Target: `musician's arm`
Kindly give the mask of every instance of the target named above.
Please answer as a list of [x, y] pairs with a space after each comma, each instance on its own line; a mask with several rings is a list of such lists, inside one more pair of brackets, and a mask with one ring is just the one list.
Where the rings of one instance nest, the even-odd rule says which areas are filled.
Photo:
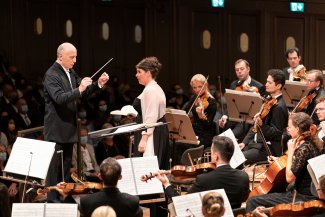
[[291, 170], [295, 168], [292, 168], [293, 164], [293, 157], [295, 149], [295, 141], [292, 139], [290, 139], [287, 144], [288, 146], [287, 156], [288, 156], [287, 160], [286, 171], [286, 180], [289, 184], [295, 181], [296, 177], [293, 172], [293, 171]]

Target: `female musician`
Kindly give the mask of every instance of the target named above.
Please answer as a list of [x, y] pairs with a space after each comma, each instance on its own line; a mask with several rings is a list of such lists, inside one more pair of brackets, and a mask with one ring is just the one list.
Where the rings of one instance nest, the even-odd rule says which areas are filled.
[[205, 148], [211, 146], [213, 136], [215, 136], [216, 130], [216, 126], [213, 120], [217, 110], [217, 104], [215, 99], [209, 92], [208, 88], [207, 79], [201, 74], [197, 74], [192, 77], [190, 84], [195, 95], [190, 99], [189, 105], [193, 105], [190, 112], [192, 113], [193, 117], [193, 121], [192, 125], [196, 135], [201, 144], [203, 144]]
[[[298, 113], [294, 113], [290, 115], [287, 130], [292, 139], [288, 141], [288, 150], [287, 154], [288, 156], [286, 170], [286, 179], [290, 186], [295, 189], [297, 193], [295, 199], [297, 201], [306, 201], [316, 199], [316, 197], [312, 195], [310, 190], [311, 178], [307, 170], [307, 160], [320, 155], [323, 148], [323, 142], [317, 137], [316, 132], [313, 132], [312, 121], [310, 117], [304, 113], [300, 112]], [[293, 201], [294, 194], [291, 190], [287, 192], [279, 193], [273, 193], [255, 196], [248, 200], [246, 208], [249, 212], [253, 211], [257, 206], [272, 207], [277, 204], [290, 203]]]
[[[162, 65], [156, 57], [147, 57], [140, 61], [136, 66], [136, 77], [141, 85], [145, 86], [143, 92], [134, 100], [133, 106], [138, 113], [136, 120], [137, 123], [153, 124], [159, 122], [165, 122], [166, 97], [162, 89], [155, 80], [160, 70]], [[159, 168], [163, 169], [167, 169], [168, 165], [168, 133], [167, 124], [153, 128], [149, 128], [145, 131], [135, 133], [134, 140], [136, 155], [143, 154], [143, 156], [151, 156], [156, 155], [158, 159]]]

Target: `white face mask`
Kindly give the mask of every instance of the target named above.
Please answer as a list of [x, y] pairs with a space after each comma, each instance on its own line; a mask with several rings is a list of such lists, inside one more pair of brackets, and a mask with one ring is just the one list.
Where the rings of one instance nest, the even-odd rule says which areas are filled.
[[27, 113], [29, 110], [28, 111], [28, 106], [27, 105], [23, 105], [22, 104], [21, 109], [23, 113]]
[[87, 114], [87, 112], [85, 111], [81, 111], [83, 112], [79, 112], [78, 114], [80, 118], [86, 118]]
[[99, 110], [102, 112], [105, 112], [107, 109], [107, 105], [101, 105], [103, 106], [99, 106]]
[[5, 161], [7, 158], [7, 153], [5, 152], [0, 152], [0, 161]]
[[83, 136], [81, 137], [80, 138], [80, 143], [83, 144], [87, 144], [88, 138], [88, 136]]

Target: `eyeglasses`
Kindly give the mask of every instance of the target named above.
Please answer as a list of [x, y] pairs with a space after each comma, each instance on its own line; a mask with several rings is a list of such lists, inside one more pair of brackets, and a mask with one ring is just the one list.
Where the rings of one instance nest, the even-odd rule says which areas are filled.
[[307, 79], [307, 83], [308, 83], [317, 82], [314, 80]]

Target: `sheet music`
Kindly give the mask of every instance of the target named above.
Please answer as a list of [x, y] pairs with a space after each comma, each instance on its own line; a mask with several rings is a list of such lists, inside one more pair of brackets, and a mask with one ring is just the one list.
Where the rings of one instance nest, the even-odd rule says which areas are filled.
[[73, 204], [55, 203], [49, 203], [45, 204], [45, 217], [77, 217], [78, 209], [78, 204]]
[[156, 172], [159, 170], [158, 161], [156, 156], [151, 156], [149, 157], [140, 157], [120, 159], [118, 161], [122, 168], [122, 179], [118, 183], [118, 187], [121, 192], [125, 192], [134, 195], [141, 195], [152, 194], [163, 193], [163, 189], [162, 185], [160, 181], [154, 178], [145, 182], [141, 181], [141, 176], [148, 174], [151, 172]]
[[145, 124], [134, 124], [136, 125], [127, 126], [118, 128], [114, 133], [111, 134], [115, 134], [126, 133], [131, 132], [141, 128], [145, 127]]
[[121, 166], [122, 168], [122, 179], [118, 181], [118, 185], [117, 186], [120, 190], [122, 192], [128, 193], [133, 195], [137, 195], [137, 191], [135, 183], [135, 179], [133, 171], [131, 162], [131, 158], [124, 158], [126, 159], [121, 159], [117, 160]]
[[[4, 170], [6, 172], [14, 173], [24, 175], [28, 175], [29, 170], [29, 176], [36, 177], [41, 179], [45, 179], [47, 174], [48, 168], [54, 152], [55, 150], [55, 143], [37, 140], [18, 137], [15, 142], [12, 149], [11, 154]], [[28, 169], [30, 164], [30, 170]]]
[[221, 194], [223, 198], [224, 201], [225, 211], [224, 217], [234, 217], [230, 203], [228, 198], [224, 190], [225, 189], [217, 189], [215, 190], [206, 191], [202, 192], [194, 193], [178, 196], [172, 198], [175, 209], [177, 216], [188, 216], [193, 214], [196, 217], [203, 217], [202, 210], [201, 212], [202, 203], [202, 199], [205, 194], [209, 192], [217, 192]]
[[287, 107], [294, 107], [301, 99], [303, 97], [308, 93], [307, 86], [305, 82], [296, 81], [292, 81], [286, 80], [286, 82], [283, 88], [282, 92], [283, 98]]
[[32, 217], [44, 217], [44, 203], [13, 203], [12, 208], [12, 213], [11, 217], [27, 217], [25, 216]]
[[176, 196], [172, 198], [177, 216], [188, 216], [192, 214], [192, 212], [195, 217], [203, 217], [201, 209], [202, 203], [199, 193], [193, 193], [184, 195], [178, 196]]
[[157, 172], [159, 169], [158, 161], [156, 156], [152, 156], [148, 157], [142, 157], [132, 158], [133, 166], [135, 177], [135, 182], [137, 187], [138, 195], [154, 194], [159, 193], [164, 193], [163, 188], [161, 183], [158, 179], [154, 178], [145, 182], [141, 181], [141, 176], [147, 174], [151, 172]]
[[230, 161], [230, 163], [231, 167], [236, 168], [240, 165], [246, 161], [246, 159], [240, 148], [238, 143], [234, 135], [232, 130], [230, 129], [229, 129], [224, 132], [218, 135], [221, 136], [225, 136], [229, 138], [233, 141], [235, 149], [234, 148], [234, 153]]
[[318, 182], [319, 178], [323, 175], [325, 174], [325, 154], [323, 154], [321, 155], [316, 157], [308, 160], [308, 162], [312, 169]]

